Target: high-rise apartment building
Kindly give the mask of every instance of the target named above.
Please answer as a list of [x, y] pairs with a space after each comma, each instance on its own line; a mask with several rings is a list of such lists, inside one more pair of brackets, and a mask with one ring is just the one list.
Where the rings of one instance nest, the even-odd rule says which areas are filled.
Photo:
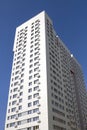
[[13, 51], [14, 53], [12, 69], [10, 84], [8, 102], [6, 120], [5, 126], [5, 130], [86, 130], [87, 120], [87, 95], [83, 78], [81, 67], [74, 57], [56, 34], [54, 30], [52, 22], [48, 15], [44, 11], [39, 14], [23, 24], [17, 27], [16, 31], [14, 44]]

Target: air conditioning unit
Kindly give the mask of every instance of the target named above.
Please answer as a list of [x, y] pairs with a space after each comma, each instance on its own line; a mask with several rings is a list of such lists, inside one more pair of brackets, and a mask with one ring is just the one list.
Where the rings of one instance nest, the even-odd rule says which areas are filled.
[[15, 125], [15, 128], [17, 128], [17, 125]]
[[40, 90], [41, 89], [38, 89], [38, 93]]
[[39, 121], [38, 119], [37, 123], [41, 123], [40, 119]]
[[39, 107], [40, 107], [40, 104], [36, 105]]
[[38, 111], [37, 114], [40, 114], [42, 112]]
[[40, 99], [42, 97], [39, 96], [36, 98]]

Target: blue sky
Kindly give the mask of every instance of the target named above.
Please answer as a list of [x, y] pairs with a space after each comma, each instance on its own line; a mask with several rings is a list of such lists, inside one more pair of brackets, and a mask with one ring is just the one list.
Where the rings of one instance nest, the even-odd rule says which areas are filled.
[[54, 25], [54, 27], [57, 33], [65, 44], [70, 50], [77, 59], [81, 65], [82, 67], [85, 79], [86, 87], [87, 85], [87, 57], [86, 59], [87, 55], [87, 0], [0, 0], [0, 130], [4, 130], [4, 125], [6, 110], [8, 93], [10, 78], [12, 62], [13, 52], [12, 52], [15, 33], [15, 28], [35, 15], [44, 10], [46, 11], [52, 20]]

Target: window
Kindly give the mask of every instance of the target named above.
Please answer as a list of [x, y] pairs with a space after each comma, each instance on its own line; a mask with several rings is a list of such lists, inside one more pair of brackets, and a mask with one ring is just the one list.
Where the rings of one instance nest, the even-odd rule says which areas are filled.
[[35, 76], [33, 77], [37, 77], [39, 74], [39, 73], [37, 73], [33, 75]]
[[39, 70], [39, 67], [38, 67], [33, 70], [35, 71]]
[[14, 101], [13, 100], [12, 105], [15, 105], [16, 103], [16, 101]]
[[20, 113], [19, 112], [18, 117], [21, 117], [22, 115], [22, 113]]
[[10, 109], [8, 109], [8, 113], [10, 113]]
[[25, 49], [22, 51], [25, 52], [27, 50]]
[[33, 32], [35, 30], [33, 29], [30, 31]]
[[24, 61], [26, 59], [24, 58], [21, 60]]
[[11, 106], [11, 102], [9, 102], [9, 106]]
[[29, 104], [28, 102], [28, 107], [31, 107], [32, 105], [31, 101]]
[[11, 88], [10, 93], [12, 93], [12, 89]]
[[18, 125], [21, 125], [21, 121], [18, 121]]
[[13, 84], [11, 84], [11, 87], [13, 87]]
[[39, 32], [38, 30], [34, 32], [36, 33], [35, 34]]
[[34, 41], [31, 41], [31, 45], [33, 42]]
[[30, 127], [28, 128], [27, 129], [27, 130], [31, 130], [33, 128]]
[[31, 33], [31, 36], [35, 34], [33, 33]]
[[20, 92], [20, 96], [24, 95], [23, 94], [23, 92]]
[[29, 109], [28, 114], [32, 114], [32, 110], [30, 110]]
[[26, 55], [24, 52], [23, 57]]
[[38, 56], [33, 59], [36, 60], [40, 57]]
[[29, 85], [30, 87], [32, 84], [32, 82], [30, 82]]
[[[32, 118], [30, 118], [26, 121], [31, 122], [32, 122]], [[29, 130], [31, 130], [30, 128]]]
[[15, 82], [14, 85], [15, 86], [19, 83], [17, 82]]
[[22, 79], [21, 82], [22, 84], [24, 81], [24, 79]]
[[6, 127], [9, 128], [10, 126], [10, 124], [7, 124]]
[[37, 42], [36, 41], [35, 46], [39, 45], [39, 42]]
[[15, 94], [14, 93], [13, 98], [16, 98], [17, 96], [17, 94]]
[[19, 64], [20, 62], [21, 61], [17, 61], [16, 64]]
[[28, 91], [29, 93], [32, 92], [32, 88], [31, 87]]
[[38, 83], [39, 79], [38, 79], [34, 81], [34, 84]]
[[39, 116], [35, 117], [34, 116], [33, 121], [35, 121], [39, 120]]
[[11, 102], [9, 102], [9, 106], [11, 106]]
[[23, 109], [22, 108], [22, 106], [19, 106], [19, 110]]
[[16, 107], [15, 107], [11, 109], [11, 112], [14, 112], [16, 109]]
[[38, 130], [39, 128], [39, 126], [35, 126], [34, 125], [33, 130]]
[[33, 57], [33, 53], [32, 55], [31, 53], [30, 58]]
[[30, 28], [34, 28], [34, 24], [33, 26]]
[[35, 31], [40, 28], [36, 27], [35, 30]]
[[14, 92], [17, 91], [18, 88], [14, 88], [13, 90]]
[[15, 124], [15, 122], [11, 123], [10, 122], [10, 127], [13, 127]]
[[21, 77], [25, 76], [23, 75], [25, 74], [21, 74]]
[[32, 63], [29, 67], [31, 67], [29, 68], [33, 67], [33, 65]]
[[39, 108], [35, 108], [34, 110], [33, 108], [33, 113], [35, 113], [39, 111]]
[[30, 48], [33, 48], [33, 45], [31, 45]]
[[40, 37], [39, 33], [35, 35], [35, 39], [36, 38]]
[[37, 100], [33, 102], [33, 105], [38, 105], [39, 104], [39, 100]]
[[19, 87], [21, 88], [19, 89], [23, 89], [23, 85]]
[[38, 50], [39, 48], [40, 47], [36, 47], [35, 50]]
[[26, 64], [24, 63], [21, 65], [24, 66]]
[[32, 76], [29, 76], [29, 79], [32, 79]]
[[38, 94], [40, 93], [37, 93], [33, 95], [34, 98], [40, 95]]
[[30, 63], [33, 62], [33, 58], [32, 60], [31, 58]]
[[38, 51], [33, 54], [36, 55], [40, 52]]
[[39, 64], [39, 62], [35, 62], [34, 65], [35, 66]]
[[33, 21], [32, 26], [34, 23]]
[[24, 67], [21, 71], [23, 72], [24, 71]]
[[54, 120], [61, 123], [65, 124], [66, 123], [65, 120], [61, 119], [57, 117], [53, 116], [53, 120]]
[[56, 125], [53, 125], [53, 129], [56, 130], [66, 130], [66, 128], [60, 127]]
[[27, 45], [24, 45], [24, 49], [26, 46]]
[[17, 58], [17, 61], [20, 57], [19, 55]]
[[32, 70], [30, 70], [29, 73], [30, 74], [34, 71]]
[[39, 87], [40, 86], [35, 86], [34, 89], [35, 92]]
[[17, 116], [15, 115], [13, 115], [12, 114], [11, 119], [13, 119]]
[[[22, 49], [20, 48], [22, 47], [18, 48], [18, 51]], [[21, 42], [23, 40], [18, 41]]]
[[27, 26], [24, 28], [27, 29], [29, 27]]
[[12, 97], [13, 96], [10, 96], [10, 100]]
[[19, 103], [23, 102], [22, 101], [22, 97], [20, 100], [19, 98]]
[[28, 98], [28, 100], [32, 99], [32, 95], [29, 95]]
[[18, 125], [24, 124], [27, 123], [27, 120], [21, 120], [23, 121], [18, 121]]
[[28, 41], [24, 40], [24, 44]]
[[15, 79], [16, 80], [20, 77], [18, 76], [16, 76]]
[[54, 108], [52, 108], [52, 110], [53, 112], [62, 116], [64, 116], [66, 115], [62, 112]]

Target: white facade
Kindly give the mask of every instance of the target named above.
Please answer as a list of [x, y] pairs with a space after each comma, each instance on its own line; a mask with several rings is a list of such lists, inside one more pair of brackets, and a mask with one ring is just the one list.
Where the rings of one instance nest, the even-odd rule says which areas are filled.
[[[10, 85], [8, 101], [7, 113], [6, 117], [5, 130], [81, 130], [80, 120], [78, 106], [77, 99], [73, 98], [73, 93], [75, 94], [74, 97], [76, 97], [75, 91], [74, 90], [75, 86], [73, 78], [72, 73], [74, 73], [74, 70], [72, 70], [72, 59], [74, 60], [75, 59], [71, 57], [71, 55], [69, 51], [58, 37], [57, 37], [55, 32], [53, 28], [52, 22], [45, 12], [44, 11], [39, 14], [23, 24], [21, 26], [17, 27], [15, 37], [14, 45], [13, 49], [14, 55], [12, 69]], [[77, 111], [78, 115], [79, 116], [75, 116], [75, 110]], [[84, 91], [85, 93], [85, 89], [83, 85]], [[74, 62], [77, 64], [79, 63]]]

